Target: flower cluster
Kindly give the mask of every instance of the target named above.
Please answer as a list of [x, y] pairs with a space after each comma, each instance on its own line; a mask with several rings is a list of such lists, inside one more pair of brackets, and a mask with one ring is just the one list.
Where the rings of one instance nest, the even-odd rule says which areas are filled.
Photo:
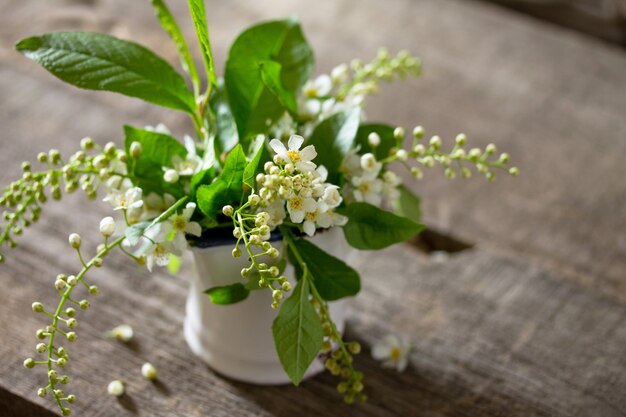
[[84, 138], [81, 142], [81, 150], [74, 154], [65, 162], [61, 154], [58, 150], [53, 149], [48, 152], [40, 152], [37, 158], [40, 163], [45, 165], [47, 169], [39, 171], [34, 171], [30, 162], [22, 162], [23, 175], [21, 179], [13, 182], [5, 188], [0, 199], [0, 205], [8, 208], [3, 213], [0, 225], [0, 263], [3, 259], [2, 248], [5, 244], [12, 248], [18, 246], [13, 237], [23, 234], [23, 229], [38, 221], [44, 204], [50, 195], [55, 201], [61, 199], [63, 192], [72, 193], [79, 188], [83, 190], [89, 199], [97, 198], [97, 189], [100, 183], [113, 179], [121, 179], [125, 174], [125, 166], [126, 156], [125, 152], [117, 149], [114, 143], [110, 142], [103, 147], [99, 146], [90, 138]]
[[[360, 156], [355, 149], [345, 157], [342, 165], [342, 169], [347, 179], [344, 191], [346, 198], [352, 201], [365, 202], [377, 206], [381, 206], [383, 201], [392, 202], [399, 197], [399, 193], [398, 188], [402, 183], [401, 179], [392, 171], [388, 170], [383, 170], [383, 163], [377, 160], [374, 154], [369, 152]], [[373, 132], [370, 136], [370, 143], [376, 143], [377, 134]]]
[[301, 136], [293, 135], [289, 139], [287, 148], [279, 139], [274, 139], [269, 143], [275, 153], [273, 162], [267, 162], [264, 168], [265, 172], [258, 175], [256, 179], [259, 186], [259, 198], [258, 207], [270, 215], [269, 226], [275, 227], [283, 223], [286, 218], [286, 208], [291, 224], [302, 225], [302, 230], [309, 236], [313, 236], [317, 228], [326, 228], [345, 225], [347, 218], [333, 211], [343, 202], [338, 186], [327, 182], [328, 172], [322, 165], [318, 167], [311, 161], [318, 155], [314, 146], [309, 145], [301, 150], [304, 140]]

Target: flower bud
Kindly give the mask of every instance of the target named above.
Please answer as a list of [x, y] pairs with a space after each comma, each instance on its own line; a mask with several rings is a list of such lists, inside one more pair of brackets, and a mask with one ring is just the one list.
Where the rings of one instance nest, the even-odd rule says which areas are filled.
[[37, 395], [42, 398], [44, 398], [46, 396], [47, 392], [48, 391], [44, 388], [39, 388], [37, 392]]
[[516, 167], [511, 167], [509, 170], [509, 174], [513, 176], [518, 176], [519, 174], [520, 173], [518, 168]]
[[76, 328], [78, 325], [77, 321], [75, 318], [71, 318], [67, 320], [67, 323], [66, 323], [69, 328], [72, 329]]
[[65, 310], [65, 314], [70, 318], [75, 316], [76, 314], [76, 310], [74, 308], [70, 307]]
[[78, 281], [76, 277], [77, 276], [71, 275], [67, 277], [67, 284], [72, 287], [74, 287], [76, 284], [77, 286]]
[[90, 304], [88, 300], [82, 300], [79, 302], [79, 306], [81, 310], [87, 310], [90, 306]]
[[60, 368], [64, 368], [67, 364], [67, 359], [63, 358], [59, 358], [56, 363]]
[[103, 263], [103, 259], [99, 257], [97, 257], [93, 259], [92, 263], [94, 267], [98, 268], [102, 267]]
[[42, 152], [40, 152], [37, 157], [38, 161], [41, 163], [46, 163], [48, 160], [48, 156], [46, 153]]
[[91, 295], [95, 296], [99, 294], [99, 288], [97, 286], [93, 285], [91, 286], [90, 286], [88, 290]]
[[421, 126], [416, 126], [413, 130], [413, 134], [414, 138], [419, 140], [420, 139], [423, 137], [425, 132], [423, 127]]
[[24, 367], [28, 369], [31, 369], [36, 365], [34, 359], [30, 358], [27, 358], [23, 363]]
[[80, 141], [80, 145], [83, 150], [88, 151], [94, 148], [94, 140], [88, 137], [85, 137]]
[[134, 331], [132, 327], [125, 324], [123, 324], [118, 326], [111, 330], [108, 334], [118, 340], [125, 343], [130, 341], [134, 335]]
[[47, 345], [43, 343], [40, 343], [36, 345], [36, 348], [37, 352], [42, 353], [44, 353], [47, 349]]
[[405, 130], [401, 127], [396, 127], [393, 132], [393, 135], [396, 140], [398, 140], [398, 141], [403, 139], [405, 134]]
[[73, 234], [70, 234], [68, 239], [70, 246], [74, 248], [74, 249], [78, 249], [80, 247], [81, 243], [81, 239], [80, 235], [76, 233], [71, 233]]
[[374, 148], [379, 146], [381, 142], [381, 139], [378, 133], [374, 132], [371, 132], [368, 136], [368, 142], [371, 147]]
[[76, 340], [77, 336], [75, 332], [71, 332], [67, 333], [66, 337], [69, 342], [74, 342]]
[[157, 371], [155, 367], [150, 363], [146, 363], [142, 365], [141, 371], [142, 375], [147, 379], [151, 381], [155, 380], [157, 377]]
[[398, 149], [395, 154], [397, 158], [401, 161], [405, 161], [408, 159], [408, 155], [407, 151], [403, 149]]
[[[222, 213], [226, 216], [231, 218], [234, 212], [234, 208], [230, 205], [225, 205], [222, 209]], [[235, 237], [237, 237], [236, 235]]]
[[240, 257], [242, 253], [241, 249], [237, 247], [232, 250], [232, 255], [235, 259], [236, 258]]
[[73, 404], [74, 404], [76, 400], [76, 396], [72, 394], [73, 395], [68, 395], [67, 400], [68, 403]]
[[38, 302], [34, 302], [32, 305], [32, 310], [37, 313], [40, 313], [44, 311], [44, 307], [43, 307], [42, 303]]
[[111, 395], [118, 397], [123, 395], [125, 390], [124, 384], [122, 381], [118, 380], [113, 380], [115, 381], [110, 382], [107, 388], [108, 393]]
[[258, 205], [260, 201], [260, 197], [259, 196], [255, 194], [250, 194], [252, 195], [248, 196], [248, 203], [249, 203], [254, 206]]
[[135, 141], [131, 143], [130, 148], [130, 154], [132, 158], [137, 159], [141, 156], [142, 151], [142, 147], [140, 142]]
[[441, 138], [438, 136], [434, 136], [430, 138], [429, 144], [430, 146], [436, 149], [438, 149], [441, 147], [442, 143]]
[[461, 133], [456, 136], [455, 141], [457, 145], [461, 146], [465, 145], [467, 141], [467, 136], [463, 133]]
[[164, 173], [163, 177], [165, 181], [172, 184], [178, 182], [179, 178], [179, 175], [177, 171], [173, 169], [167, 169]]
[[495, 144], [491, 143], [487, 145], [485, 149], [485, 152], [490, 155], [496, 152], [496, 148]]
[[283, 291], [287, 292], [291, 290], [292, 288], [291, 284], [287, 281], [285, 282], [283, 282], [281, 286]]

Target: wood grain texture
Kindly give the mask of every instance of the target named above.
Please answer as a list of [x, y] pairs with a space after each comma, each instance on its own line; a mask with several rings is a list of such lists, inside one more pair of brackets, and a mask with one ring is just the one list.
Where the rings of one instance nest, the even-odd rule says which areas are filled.
[[[182, 338], [186, 281], [159, 273], [149, 275], [117, 255], [90, 277], [103, 291], [91, 310], [80, 316], [79, 342], [71, 348], [71, 390], [80, 397], [73, 414], [81, 416], [349, 416], [626, 416], [626, 185], [621, 174], [626, 163], [626, 57], [618, 49], [479, 3], [445, 0], [377, 2], [373, 0], [318, 2], [276, 0], [271, 3], [238, 1], [207, 3], [216, 60], [223, 63], [228, 44], [243, 27], [259, 19], [299, 14], [316, 54], [320, 72], [357, 55], [366, 59], [381, 45], [412, 49], [426, 62], [424, 79], [390, 87], [367, 108], [370, 118], [411, 126], [418, 123], [450, 140], [463, 129], [478, 146], [492, 141], [511, 153], [524, 174], [518, 179], [502, 178], [490, 185], [479, 180], [447, 182], [434, 173], [415, 188], [424, 198], [425, 222], [477, 245], [437, 263], [406, 246], [396, 246], [375, 257], [364, 253], [359, 264], [364, 283], [362, 295], [352, 301], [347, 333], [367, 346], [357, 363], [367, 376], [369, 403], [353, 408], [340, 404], [331, 375], [317, 377], [298, 388], [259, 387], [233, 382], [214, 374], [190, 353]], [[80, 91], [64, 85], [10, 49], [15, 40], [34, 33], [65, 29], [98, 30], [137, 40], [175, 62], [175, 51], [157, 25], [147, 2], [4, 0], [0, 6], [0, 183], [7, 183], [23, 161], [53, 146], [69, 153], [83, 136], [121, 143], [121, 124], [146, 125], [163, 121], [178, 134], [191, 130], [180, 115], [115, 95]], [[53, 276], [78, 268], [65, 239], [70, 230], [82, 233], [86, 248], [94, 248], [98, 220], [109, 211], [103, 204], [91, 204], [78, 195], [48, 206], [40, 223], [26, 234], [0, 270], [0, 388], [0, 415], [44, 415], [40, 407], [54, 411], [52, 403], [34, 396], [45, 375], [22, 368], [21, 361], [34, 353], [34, 331], [45, 323], [29, 310], [32, 300], [54, 300]], [[400, 374], [385, 370], [369, 358], [368, 346], [389, 331], [410, 335], [415, 347], [408, 372]], [[137, 330], [136, 342], [128, 347], [102, 337], [104, 331], [124, 321]], [[129, 394], [119, 400], [105, 394], [108, 381], [118, 378], [126, 380]], [[160, 368], [159, 384], [143, 381], [139, 369], [146, 360]], [[192, 32], [183, 2], [170, 2], [190, 40]]]

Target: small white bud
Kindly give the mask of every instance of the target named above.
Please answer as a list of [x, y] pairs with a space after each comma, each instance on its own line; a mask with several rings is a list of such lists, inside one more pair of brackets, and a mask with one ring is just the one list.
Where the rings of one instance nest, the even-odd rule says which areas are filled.
[[370, 146], [374, 148], [380, 145], [381, 141], [381, 139], [378, 133], [374, 132], [371, 132], [368, 136], [368, 142]]
[[164, 173], [163, 177], [165, 181], [172, 184], [178, 182], [179, 178], [179, 175], [177, 171], [173, 169], [167, 169]]
[[249, 203], [254, 206], [258, 205], [260, 202], [260, 197], [256, 194], [252, 194], [248, 196], [248, 203]]
[[77, 321], [75, 318], [71, 318], [67, 320], [67, 323], [66, 323], [69, 328], [72, 329], [76, 328], [78, 325]]
[[425, 132], [424, 128], [421, 126], [416, 126], [413, 130], [413, 136], [417, 139], [418, 139], [422, 138]]
[[222, 208], [222, 213], [226, 216], [231, 218], [234, 212], [234, 208], [230, 205], [226, 205]]
[[122, 381], [118, 380], [113, 380], [115, 381], [110, 382], [107, 388], [108, 393], [111, 395], [118, 397], [123, 395], [125, 390], [124, 384]]
[[235, 258], [241, 257], [242, 253], [241, 249], [237, 247], [232, 250], [232, 256]]
[[403, 149], [400, 149], [396, 151], [396, 157], [401, 161], [405, 161], [408, 159], [408, 155], [407, 151]]
[[46, 396], [47, 392], [48, 391], [44, 388], [39, 388], [37, 392], [37, 395], [42, 398], [44, 398]]
[[131, 143], [130, 148], [130, 153], [132, 157], [132, 158], [137, 159], [141, 156], [142, 150], [141, 143], [135, 141]]
[[518, 176], [520, 172], [518, 168], [516, 167], [511, 167], [509, 170], [509, 174], [513, 176]]
[[455, 140], [457, 145], [461, 146], [465, 144], [467, 141], [467, 136], [463, 133], [461, 133], [457, 135]]
[[36, 365], [34, 359], [30, 358], [27, 358], [23, 363], [24, 367], [30, 369], [31, 369]]
[[104, 237], [108, 237], [112, 235], [115, 231], [116, 226], [115, 224], [115, 220], [111, 217], [110, 216], [103, 218], [100, 222], [99, 229], [101, 233]]
[[405, 134], [405, 130], [401, 127], [396, 127], [393, 132], [394, 137], [396, 140], [400, 140], [404, 138]]
[[76, 340], [77, 336], [75, 332], [70, 332], [66, 334], [66, 337], [69, 342], [74, 342]]
[[496, 152], [496, 148], [495, 144], [491, 143], [486, 146], [485, 151], [486, 153], [491, 155], [492, 154]]
[[38, 302], [34, 302], [33, 304], [32, 302], [32, 310], [35, 312], [39, 313], [44, 311], [44, 307], [43, 307], [42, 303]]
[[436, 149], [438, 149], [441, 147], [442, 143], [441, 138], [438, 136], [433, 136], [432, 138], [431, 136], [430, 143], [429, 141], [430, 146]]
[[36, 348], [37, 352], [42, 353], [44, 353], [47, 349], [47, 345], [43, 343], [40, 343], [36, 345]]
[[108, 332], [109, 336], [113, 337], [119, 341], [124, 342], [129, 342], [133, 338], [134, 334], [133, 328], [131, 326], [124, 324], [114, 327], [110, 332]]
[[81, 239], [80, 235], [76, 233], [71, 233], [73, 234], [70, 234], [68, 239], [69, 243], [72, 248], [77, 249], [80, 247], [81, 243]]
[[77, 276], [71, 275], [67, 277], [67, 284], [72, 287], [76, 286], [78, 282], [78, 281], [76, 277]]
[[155, 380], [157, 377], [157, 371], [155, 367], [150, 363], [144, 363], [141, 369], [141, 372], [143, 376], [147, 379], [151, 381]]

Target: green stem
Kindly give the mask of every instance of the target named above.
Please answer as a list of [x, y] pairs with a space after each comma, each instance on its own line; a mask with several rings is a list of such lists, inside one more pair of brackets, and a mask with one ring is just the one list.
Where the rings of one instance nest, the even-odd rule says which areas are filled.
[[[52, 327], [52, 331], [49, 333], [49, 337], [47, 353], [47, 368], [49, 373], [53, 369], [51, 365], [55, 362], [52, 357], [55, 353], [54, 340], [57, 332], [64, 333], [64, 332], [57, 328], [60, 317], [67, 301], [72, 298], [70, 296], [74, 287], [68, 285], [62, 296], [56, 309], [51, 327]], [[97, 258], [103, 258], [114, 248], [121, 244], [125, 237], [126, 236], [121, 236], [110, 244], [106, 246], [83, 267], [76, 277], [78, 281], [82, 281], [86, 273], [93, 267], [94, 263]], [[55, 392], [57, 382], [48, 377], [52, 394], [57, 404], [61, 410], [66, 409], [61, 402], [62, 397], [57, 396]]]

